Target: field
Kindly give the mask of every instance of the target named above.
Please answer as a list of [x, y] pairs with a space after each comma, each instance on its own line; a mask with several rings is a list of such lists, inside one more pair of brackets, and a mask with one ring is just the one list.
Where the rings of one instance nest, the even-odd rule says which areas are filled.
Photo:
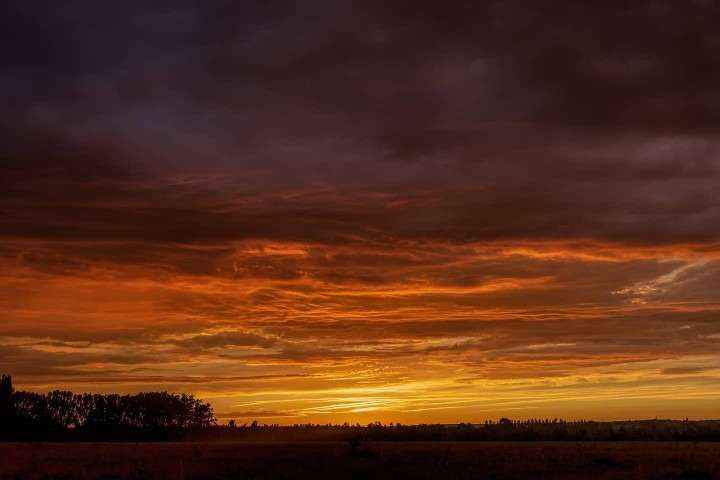
[[524, 442], [445, 443], [425, 442], [379, 443], [361, 444], [355, 448], [343, 443], [0, 443], [0, 479], [170, 479], [241, 478], [255, 479], [296, 478], [358, 479], [390, 478], [463, 479], [572, 479], [591, 478], [614, 479], [720, 479], [720, 443], [598, 442]]

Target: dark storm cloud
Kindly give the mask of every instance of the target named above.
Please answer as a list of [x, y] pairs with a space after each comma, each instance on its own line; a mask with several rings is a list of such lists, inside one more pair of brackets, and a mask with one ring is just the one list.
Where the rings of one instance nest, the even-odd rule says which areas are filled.
[[[187, 128], [193, 142], [208, 134], [220, 145], [289, 140], [339, 135], [354, 142], [375, 141], [392, 156], [403, 158], [456, 153], [482, 157], [522, 148], [523, 142], [544, 143], [545, 132], [534, 130], [538, 123], [591, 129], [695, 133], [716, 127], [720, 113], [718, 70], [712, 67], [720, 51], [720, 42], [712, 20], [717, 7], [713, 2], [637, 2], [632, 5], [592, 5], [573, 2], [461, 2], [448, 5], [438, 2], [330, 2], [261, 4], [257, 2], [131, 2], [101, 6], [89, 1], [61, 7], [52, 2], [4, 5], [3, 48], [9, 69], [6, 84], [20, 118], [28, 123], [61, 114], [99, 121], [132, 142], [145, 140], [169, 141], [168, 134]], [[515, 132], [524, 129], [522, 140]]]
[[264, 192], [251, 184], [230, 185], [210, 179], [182, 180], [145, 174], [115, 161], [112, 156], [61, 143], [47, 143], [39, 153], [17, 154], [11, 149], [4, 167], [2, 202], [4, 235], [37, 239], [97, 241], [108, 240], [131, 242], [150, 241], [209, 244], [252, 239], [340, 244], [360, 240], [376, 244], [388, 244], [401, 240], [465, 242], [528, 239], [592, 238], [623, 243], [662, 244], [681, 242], [717, 242], [720, 238], [717, 227], [720, 213], [715, 192], [718, 177], [711, 171], [687, 177], [670, 175], [666, 178], [599, 178], [568, 181], [512, 178], [483, 186], [460, 185], [454, 189], [447, 185], [436, 190], [434, 198], [410, 191], [380, 195], [374, 190], [352, 193], [328, 189], [296, 191], [288, 197], [270, 183]]
[[[7, 61], [1, 91], [6, 104], [3, 163], [6, 204], [12, 207], [2, 230], [21, 236], [137, 239], [202, 242], [253, 237], [329, 242], [385, 231], [391, 237], [416, 236], [459, 242], [519, 238], [587, 237], [646, 243], [718, 241], [719, 212], [716, 197], [720, 140], [713, 133], [720, 119], [719, 72], [714, 66], [720, 43], [711, 20], [717, 7], [712, 1], [591, 5], [572, 2], [462, 2], [448, 6], [437, 2], [326, 2], [273, 4], [186, 1], [181, 3], [139, 2], [105, 5], [88, 2], [60, 6], [52, 2], [3, 4], [2, 52]], [[329, 184], [348, 190], [412, 192], [431, 186], [438, 191], [438, 200], [395, 211], [328, 208], [337, 198], [309, 200], [301, 196], [289, 204], [248, 213], [251, 194]], [[192, 171], [229, 173], [247, 197], [217, 193], [217, 187], [169, 186], [156, 175]]]

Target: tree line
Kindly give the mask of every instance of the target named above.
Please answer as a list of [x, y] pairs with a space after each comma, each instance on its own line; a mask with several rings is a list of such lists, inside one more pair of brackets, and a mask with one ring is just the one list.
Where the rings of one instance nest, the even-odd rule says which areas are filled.
[[693, 421], [663, 420], [641, 420], [621, 422], [599, 422], [583, 420], [541, 419], [512, 420], [507, 418], [479, 423], [403, 425], [399, 423], [341, 424], [299, 424], [288, 426], [260, 424], [257, 420], [240, 426], [232, 419], [227, 425], [218, 425], [212, 407], [191, 395], [162, 392], [149, 392], [132, 395], [75, 393], [58, 390], [44, 394], [14, 390], [10, 376], [2, 375], [0, 382], [0, 440], [155, 440], [298, 441], [385, 441], [613, 441], [642, 440], [675, 441], [720, 441], [720, 420]]
[[6, 439], [43, 438], [53, 439], [106, 437], [111, 438], [158, 438], [173, 437], [187, 431], [209, 427], [217, 423], [211, 405], [203, 402], [191, 395], [162, 392], [146, 392], [133, 395], [76, 393], [68, 391], [56, 390], [45, 394], [14, 390], [11, 376], [3, 375], [0, 379], [0, 438]]
[[481, 423], [437, 424], [421, 424], [411, 425], [375, 422], [366, 425], [345, 423], [340, 425], [326, 424], [300, 424], [289, 426], [273, 424], [260, 425], [256, 421], [249, 425], [238, 426], [234, 424], [218, 426], [197, 433], [198, 440], [289, 441], [336, 441], [365, 442], [380, 441], [384, 442], [401, 441], [596, 441], [720, 441], [720, 420], [693, 421], [683, 420], [640, 420], [616, 422], [599, 422], [588, 420], [566, 421], [558, 419], [538, 419], [516, 420], [503, 418], [498, 421], [488, 421]]

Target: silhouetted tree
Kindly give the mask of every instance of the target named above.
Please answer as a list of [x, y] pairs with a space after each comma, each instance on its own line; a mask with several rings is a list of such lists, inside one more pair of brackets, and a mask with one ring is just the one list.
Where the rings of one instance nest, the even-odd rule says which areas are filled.
[[7, 432], [14, 427], [15, 419], [14, 396], [14, 390], [11, 377], [3, 374], [0, 378], [0, 436], [3, 432]]
[[18, 438], [44, 437], [63, 438], [71, 431], [78, 435], [93, 433], [116, 434], [129, 434], [143, 432], [177, 432], [208, 427], [216, 424], [211, 405], [186, 394], [177, 395], [166, 392], [149, 392], [132, 395], [75, 394], [71, 392], [58, 390], [44, 394], [13, 390], [11, 377], [3, 375], [0, 384], [0, 425], [8, 438], [12, 435]]

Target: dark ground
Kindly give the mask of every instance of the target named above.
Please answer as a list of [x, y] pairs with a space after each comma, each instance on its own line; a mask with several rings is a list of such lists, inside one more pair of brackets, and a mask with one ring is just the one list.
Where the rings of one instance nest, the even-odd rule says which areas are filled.
[[720, 443], [600, 442], [468, 442], [464, 443], [418, 442], [384, 443], [363, 443], [354, 449], [346, 443], [0, 443], [0, 479], [228, 479], [232, 478], [253, 479], [317, 478], [338, 479], [412, 478], [540, 479], [637, 479], [720, 479]]

